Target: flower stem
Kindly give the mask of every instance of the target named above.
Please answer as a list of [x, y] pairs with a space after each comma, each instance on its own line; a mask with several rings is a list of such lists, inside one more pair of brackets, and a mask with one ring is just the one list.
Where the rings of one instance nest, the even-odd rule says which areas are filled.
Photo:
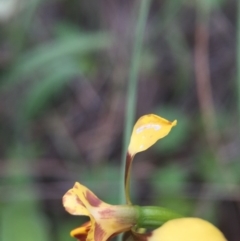
[[127, 204], [131, 204], [130, 195], [130, 177], [131, 169], [133, 158], [135, 156], [132, 156], [128, 153], [127, 152], [126, 158], [125, 169], [124, 184], [125, 196]]
[[183, 216], [168, 209], [162, 207], [150, 206], [133, 206], [137, 208], [138, 212], [138, 216], [137, 225], [138, 227], [149, 228], [153, 228], [158, 227], [164, 223], [170, 220], [183, 217]]

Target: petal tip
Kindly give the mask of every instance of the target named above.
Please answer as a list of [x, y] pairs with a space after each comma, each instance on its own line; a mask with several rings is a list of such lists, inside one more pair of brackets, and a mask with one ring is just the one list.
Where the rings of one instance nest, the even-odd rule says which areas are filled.
[[80, 185], [80, 183], [79, 182], [75, 182], [73, 188], [78, 189], [79, 189]]
[[176, 126], [177, 124], [177, 120], [175, 120], [172, 122], [172, 126]]

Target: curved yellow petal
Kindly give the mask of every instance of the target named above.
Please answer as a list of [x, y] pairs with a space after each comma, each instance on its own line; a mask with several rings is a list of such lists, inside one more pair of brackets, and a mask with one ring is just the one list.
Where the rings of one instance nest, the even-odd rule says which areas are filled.
[[109, 205], [108, 207], [98, 208], [92, 208], [91, 211], [91, 215], [90, 217], [92, 226], [88, 234], [87, 241], [105, 241], [119, 233], [124, 232], [131, 229], [136, 223], [137, 214], [135, 208], [131, 206], [127, 205], [123, 205], [115, 206]]
[[78, 197], [78, 200], [81, 200], [82, 205], [87, 209], [88, 209], [89, 213], [92, 208], [101, 208], [110, 206], [112, 206], [108, 204], [99, 199], [93, 192], [83, 185], [79, 184], [81, 183], [76, 182], [71, 190], [75, 193], [74, 194]]
[[227, 241], [225, 237], [223, 235], [220, 230], [219, 230], [212, 224], [202, 219], [196, 218], [178, 218], [180, 219], [176, 219], [166, 222], [164, 225], [157, 229], [153, 231], [151, 236], [146, 240], [150, 241], [205, 241]]
[[172, 122], [153, 114], [149, 114], [141, 117], [136, 123], [133, 129], [133, 130], [128, 150], [128, 151], [132, 157], [133, 156], [137, 153], [145, 150], [152, 146], [156, 141], [166, 136], [170, 132], [171, 128], [177, 124], [177, 121], [175, 120]]
[[80, 215], [89, 216], [89, 212], [86, 208], [84, 204], [79, 197], [74, 187], [73, 188], [66, 192], [66, 194], [64, 195], [62, 200], [63, 204], [64, 207], [67, 212], [73, 215]]
[[87, 236], [89, 231], [91, 227], [91, 222], [89, 222], [91, 221], [87, 222], [81, 226], [71, 231], [70, 235], [72, 236], [70, 237], [73, 237], [79, 240], [80, 241], [86, 241]]
[[70, 213], [76, 215], [86, 215], [90, 217], [90, 221], [86, 227], [84, 225], [77, 229], [72, 231], [71, 235], [75, 237], [78, 235], [80, 241], [84, 240], [89, 241], [105, 241], [118, 233], [123, 232], [130, 229], [136, 222], [137, 214], [135, 209], [133, 206], [125, 205], [117, 205], [119, 206], [110, 205], [102, 201], [92, 192], [86, 187], [76, 182], [73, 188], [66, 193], [63, 198], [63, 204], [66, 210]]

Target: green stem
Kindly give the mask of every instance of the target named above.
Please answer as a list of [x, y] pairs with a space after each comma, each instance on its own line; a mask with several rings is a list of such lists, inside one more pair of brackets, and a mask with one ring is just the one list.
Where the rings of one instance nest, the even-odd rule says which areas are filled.
[[142, 206], [144, 207], [138, 206], [133, 206], [137, 208], [138, 212], [138, 216], [137, 225], [138, 227], [149, 228], [155, 228], [160, 226], [164, 223], [170, 220], [183, 217], [183, 216], [168, 209], [162, 207], [148, 206]]
[[[142, 0], [138, 3], [140, 4], [136, 29], [133, 47], [134, 45], [131, 61], [131, 65], [129, 75], [129, 79], [127, 89], [128, 90], [127, 95], [127, 102], [125, 119], [124, 138], [122, 157], [122, 164], [121, 168], [122, 172], [122, 176], [124, 176], [125, 166], [125, 159], [127, 151], [127, 148], [131, 132], [132, 127], [134, 123], [136, 104], [136, 95], [138, 75], [139, 71], [140, 65], [141, 54], [144, 31], [146, 23], [151, 0]], [[125, 194], [121, 183], [121, 204], [126, 199], [124, 196]]]
[[237, 16], [238, 16], [237, 21], [237, 62], [236, 60], [237, 64], [237, 84], [238, 100], [238, 108], [239, 124], [240, 122], [240, 1], [238, 1]]

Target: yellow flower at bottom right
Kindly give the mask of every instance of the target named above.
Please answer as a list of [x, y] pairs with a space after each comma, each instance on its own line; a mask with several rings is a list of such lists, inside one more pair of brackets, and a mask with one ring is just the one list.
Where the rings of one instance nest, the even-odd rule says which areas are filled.
[[150, 241], [227, 241], [227, 240], [224, 236], [219, 229], [218, 229], [212, 224], [207, 221], [204, 220], [199, 218], [181, 218], [177, 219], [171, 220], [167, 222], [159, 228], [153, 231], [151, 236], [146, 240]]

